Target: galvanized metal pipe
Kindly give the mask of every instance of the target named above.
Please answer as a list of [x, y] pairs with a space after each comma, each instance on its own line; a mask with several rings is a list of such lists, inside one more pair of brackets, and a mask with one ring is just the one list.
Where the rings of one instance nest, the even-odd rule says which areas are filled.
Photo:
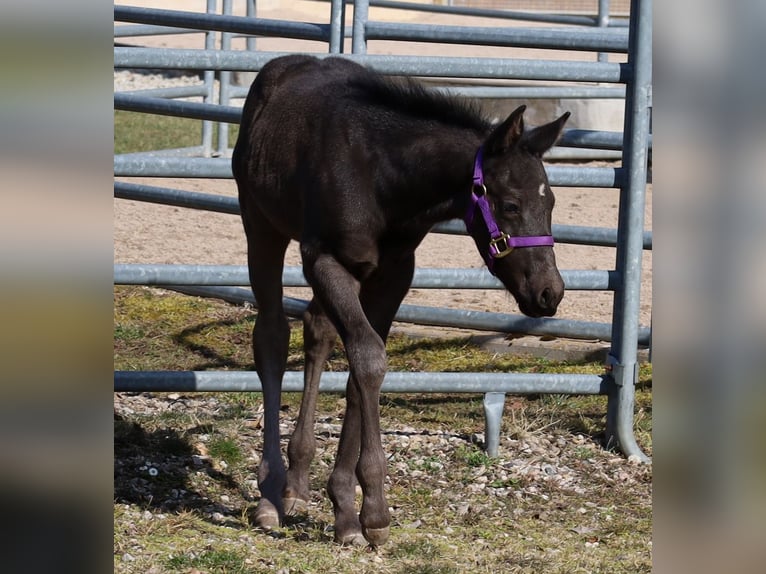
[[[204, 120], [202, 124], [201, 142], [202, 148], [202, 152], [205, 157], [212, 155], [213, 139], [213, 126], [212, 122], [208, 120]], [[203, 81], [206, 91], [203, 100], [203, 105], [214, 105], [215, 72], [212, 70], [203, 70]], [[205, 33], [205, 51], [211, 51], [215, 49], [215, 44], [216, 36], [214, 31], [210, 30]], [[207, 0], [206, 5], [207, 16], [215, 15], [217, 3], [217, 0]]]
[[[592, 26], [597, 25], [597, 19], [591, 16], [568, 14], [554, 14], [504, 10], [497, 10], [464, 6], [459, 6], [436, 4], [431, 4], [384, 0], [369, 0], [369, 6], [374, 7], [446, 14], [460, 16], [470, 16], [525, 21], [542, 22], [573, 25]], [[627, 27], [628, 23], [627, 19], [621, 18], [612, 18], [609, 26]], [[354, 0], [346, 0], [347, 3], [353, 3]]]
[[635, 74], [627, 89], [624, 134], [631, 134], [624, 144], [624, 161], [629, 174], [620, 194], [617, 254], [617, 267], [623, 275], [623, 283], [615, 293], [613, 315], [613, 344], [609, 359], [612, 373], [607, 412], [607, 438], [616, 441], [627, 456], [635, 456], [644, 462], [649, 460], [637, 444], [634, 433], [634, 405], [635, 383], [638, 377], [638, 365], [635, 345], [638, 338], [638, 319], [640, 303], [641, 262], [642, 252], [639, 234], [644, 224], [645, 187], [648, 158], [648, 140], [650, 128], [649, 104], [651, 95], [652, 51], [652, 0], [631, 0], [630, 55]]
[[339, 54], [344, 51], [345, 27], [345, 2], [342, 0], [331, 0], [330, 31], [329, 49], [330, 53]]
[[[114, 181], [114, 196], [118, 198], [150, 202], [238, 215], [240, 210], [237, 198], [133, 183]], [[557, 243], [573, 243], [585, 245], [612, 247], [616, 246], [617, 229], [553, 224], [552, 229], [553, 235]], [[457, 219], [435, 225], [431, 232], [455, 235], [466, 235], [464, 222]], [[652, 250], [652, 231], [645, 231], [643, 235], [643, 248]]]
[[[218, 103], [222, 106], [228, 106], [230, 102], [230, 93], [232, 78], [232, 72], [227, 70], [223, 70], [219, 72], [219, 98]], [[218, 122], [217, 147], [218, 155], [225, 157], [228, 153], [229, 125], [227, 121]], [[220, 45], [222, 50], [230, 50], [231, 46], [232, 32], [223, 32], [221, 35], [221, 43]], [[222, 8], [224, 15], [230, 16], [232, 11], [232, 0], [223, 0]]]
[[216, 212], [236, 215], [240, 214], [238, 198], [182, 190], [115, 181], [114, 186], [114, 197], [123, 199], [143, 201]]
[[139, 112], [195, 119], [210, 120], [238, 124], [241, 118], [242, 108], [218, 104], [171, 100], [160, 97], [152, 97], [121, 92], [114, 94], [114, 109]]
[[200, 29], [174, 27], [158, 25], [150, 25], [136, 24], [134, 25], [126, 25], [114, 26], [114, 37], [118, 38], [148, 36], [163, 35], [176, 35], [193, 33], [197, 34], [200, 33]]
[[[201, 97], [207, 95], [207, 88], [204, 83], [194, 86], [179, 86], [160, 88], [156, 88], [115, 92], [114, 96], [125, 96], [131, 98], [170, 98]], [[117, 105], [115, 103], [115, 108], [118, 109]], [[144, 110], [135, 110], [139, 112]], [[212, 107], [214, 105], [208, 104]]]
[[207, 13], [125, 6], [114, 5], [114, 20], [118, 21], [145, 24], [159, 24], [167, 26], [176, 26], [204, 31], [230, 32], [238, 34], [283, 37], [287, 37], [306, 40], [329, 41], [329, 25], [290, 21], [214, 14], [215, 8]]
[[613, 29], [609, 30], [574, 28], [534, 28], [425, 25], [367, 21], [365, 28], [365, 40], [389, 40], [427, 42], [547, 49], [626, 53], [628, 45], [627, 29]]
[[[231, 160], [216, 158], [195, 158], [161, 157], [154, 155], [125, 154], [114, 156], [114, 175], [118, 177], [155, 177], [232, 179]], [[621, 186], [624, 176], [623, 168], [590, 167], [547, 166], [545, 167], [551, 186], [615, 188]]]
[[[604, 376], [585, 374], [466, 373], [424, 372], [387, 372], [380, 392], [387, 393], [469, 393], [502, 392], [522, 395], [543, 392], [562, 394], [604, 394]], [[256, 372], [246, 371], [114, 371], [114, 392], [140, 392], [144, 391], [169, 392], [262, 392], [261, 382]], [[323, 372], [319, 388], [320, 392], [345, 393], [349, 372]], [[302, 392], [304, 372], [300, 371], [287, 371], [283, 377], [282, 392]]]
[[[241, 107], [218, 104], [202, 104], [195, 102], [168, 100], [164, 98], [176, 96], [164, 94], [166, 90], [177, 90], [179, 94], [202, 95], [202, 86], [195, 87], [169, 88], [136, 92], [119, 92], [114, 94], [114, 107], [121, 110], [134, 111], [198, 119], [207, 119], [238, 124], [241, 118]], [[621, 132], [613, 132], [592, 130], [573, 129], [564, 131], [558, 143], [559, 146], [582, 148], [612, 150], [622, 150], [624, 136]], [[651, 146], [651, 136], [649, 140]]]
[[[580, 339], [611, 341], [611, 323], [604, 323], [545, 318], [535, 319], [519, 315], [441, 308], [404, 304], [399, 307], [395, 321], [434, 326], [509, 333], [519, 333]], [[257, 307], [257, 303], [249, 289], [224, 286], [178, 286], [166, 285], [165, 288], [196, 296], [219, 298], [225, 301], [237, 304], [247, 303]], [[286, 297], [282, 299], [286, 315], [301, 318], [308, 305], [308, 301]], [[650, 341], [650, 328], [640, 328], [638, 340], [640, 345], [648, 345]]]
[[527, 99], [622, 99], [625, 95], [625, 86], [520, 86], [434, 86], [427, 89], [463, 97], [501, 99], [510, 98]]
[[[250, 282], [247, 265], [146, 264], [114, 264], [114, 284], [153, 285], [168, 285], [249, 286]], [[505, 289], [501, 282], [484, 268], [477, 269], [463, 268], [416, 268], [411, 287], [422, 289]], [[614, 290], [620, 277], [615, 271], [597, 270], [560, 270], [567, 290]], [[284, 266], [282, 280], [283, 285], [293, 287], [308, 287], [301, 266]]]
[[[632, 72], [627, 64], [572, 61], [464, 57], [374, 55], [362, 54], [343, 55], [314, 53], [315, 57], [345, 57], [385, 74], [431, 77], [515, 79], [611, 83], [626, 83]], [[266, 52], [252, 53], [240, 51], [135, 48], [115, 47], [114, 52], [114, 67], [119, 68], [140, 68], [259, 71], [269, 60], [293, 53], [287, 52]]]
[[368, 20], [369, 2], [366, 0], [354, 0], [354, 7], [352, 33], [352, 53], [357, 54], [365, 54], [367, 50], [365, 31], [365, 27]]

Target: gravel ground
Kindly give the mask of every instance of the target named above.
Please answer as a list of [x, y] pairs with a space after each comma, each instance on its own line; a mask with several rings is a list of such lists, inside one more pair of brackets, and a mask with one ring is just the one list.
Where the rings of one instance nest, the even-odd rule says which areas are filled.
[[[506, 516], [509, 510], [520, 518], [533, 506], [539, 520], [555, 520], [556, 513], [565, 510], [582, 521], [573, 530], [582, 535], [608, 529], [619, 510], [610, 496], [626, 491], [649, 506], [651, 498], [651, 467], [602, 450], [590, 437], [554, 429], [525, 432], [513, 423], [502, 435], [499, 456], [493, 464], [461, 465], [463, 480], [454, 480], [454, 453], [482, 442], [482, 434], [462, 434], [446, 429], [426, 430], [386, 420], [382, 440], [388, 459], [387, 490], [403, 484], [430, 489], [442, 512], [459, 522], [472, 516]], [[169, 424], [158, 431], [167, 443], [171, 435], [193, 445], [192, 450], [176, 454], [157, 448], [136, 425], [131, 432], [116, 432], [115, 455], [115, 500], [121, 507], [120, 530], [128, 530], [140, 523], [161, 523], [170, 514], [193, 510], [214, 525], [239, 529], [260, 496], [255, 473], [262, 445], [259, 414], [237, 423], [236, 440], [245, 458], [246, 474], [230, 478], [234, 471], [224, 460], [209, 456], [212, 428], [205, 421], [223, 421], [232, 407], [216, 395], [144, 394], [115, 394], [115, 416], [120, 420], [164, 420], [192, 415], [196, 424]], [[326, 535], [331, 536], [331, 512], [322, 488], [331, 468], [340, 435], [343, 400], [339, 398], [336, 413], [319, 415], [316, 426], [317, 452], [311, 472], [312, 496], [307, 513], [313, 520], [324, 520]], [[408, 502], [389, 496], [394, 527], [416, 530], [427, 520], [428, 513]], [[144, 552], [140, 538], [120, 549], [119, 560], [129, 562]], [[281, 428], [283, 452], [294, 425], [295, 412], [283, 413]], [[598, 546], [598, 537], [586, 537], [586, 545]], [[445, 536], [454, 531], [446, 526]]]

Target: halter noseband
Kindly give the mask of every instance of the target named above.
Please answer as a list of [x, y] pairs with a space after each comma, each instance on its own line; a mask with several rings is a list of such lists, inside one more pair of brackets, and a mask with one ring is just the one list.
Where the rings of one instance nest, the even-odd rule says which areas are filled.
[[483, 168], [483, 147], [479, 147], [476, 155], [474, 164], [473, 181], [469, 206], [464, 218], [467, 230], [473, 235], [474, 229], [473, 223], [476, 210], [479, 209], [490, 236], [490, 240], [487, 252], [481, 253], [489, 270], [494, 275], [493, 264], [495, 259], [504, 257], [517, 247], [551, 246], [555, 243], [552, 235], [538, 236], [527, 236], [513, 237], [500, 230], [492, 214], [486, 195], [486, 187], [484, 183]]

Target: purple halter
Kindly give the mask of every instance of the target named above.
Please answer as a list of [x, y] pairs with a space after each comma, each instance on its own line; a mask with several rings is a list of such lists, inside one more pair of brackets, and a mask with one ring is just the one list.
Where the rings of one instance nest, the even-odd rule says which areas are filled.
[[493, 265], [494, 259], [501, 258], [507, 255], [516, 247], [551, 246], [555, 243], [552, 235], [512, 237], [500, 230], [493, 216], [487, 199], [482, 166], [483, 162], [483, 147], [480, 147], [477, 152], [474, 164], [473, 181], [470, 204], [464, 218], [467, 230], [472, 234], [475, 213], [478, 207], [490, 236], [490, 240], [487, 252], [482, 254], [489, 271], [494, 274]]

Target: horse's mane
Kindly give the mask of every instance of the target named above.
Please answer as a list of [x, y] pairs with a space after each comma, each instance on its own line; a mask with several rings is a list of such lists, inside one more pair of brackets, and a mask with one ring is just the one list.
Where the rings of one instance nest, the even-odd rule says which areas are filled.
[[410, 78], [388, 78], [376, 73], [369, 73], [354, 77], [350, 82], [356, 96], [364, 99], [365, 103], [396, 111], [409, 116], [424, 120], [429, 120], [478, 131], [485, 131], [489, 123], [473, 101], [426, 89], [423, 84]]

